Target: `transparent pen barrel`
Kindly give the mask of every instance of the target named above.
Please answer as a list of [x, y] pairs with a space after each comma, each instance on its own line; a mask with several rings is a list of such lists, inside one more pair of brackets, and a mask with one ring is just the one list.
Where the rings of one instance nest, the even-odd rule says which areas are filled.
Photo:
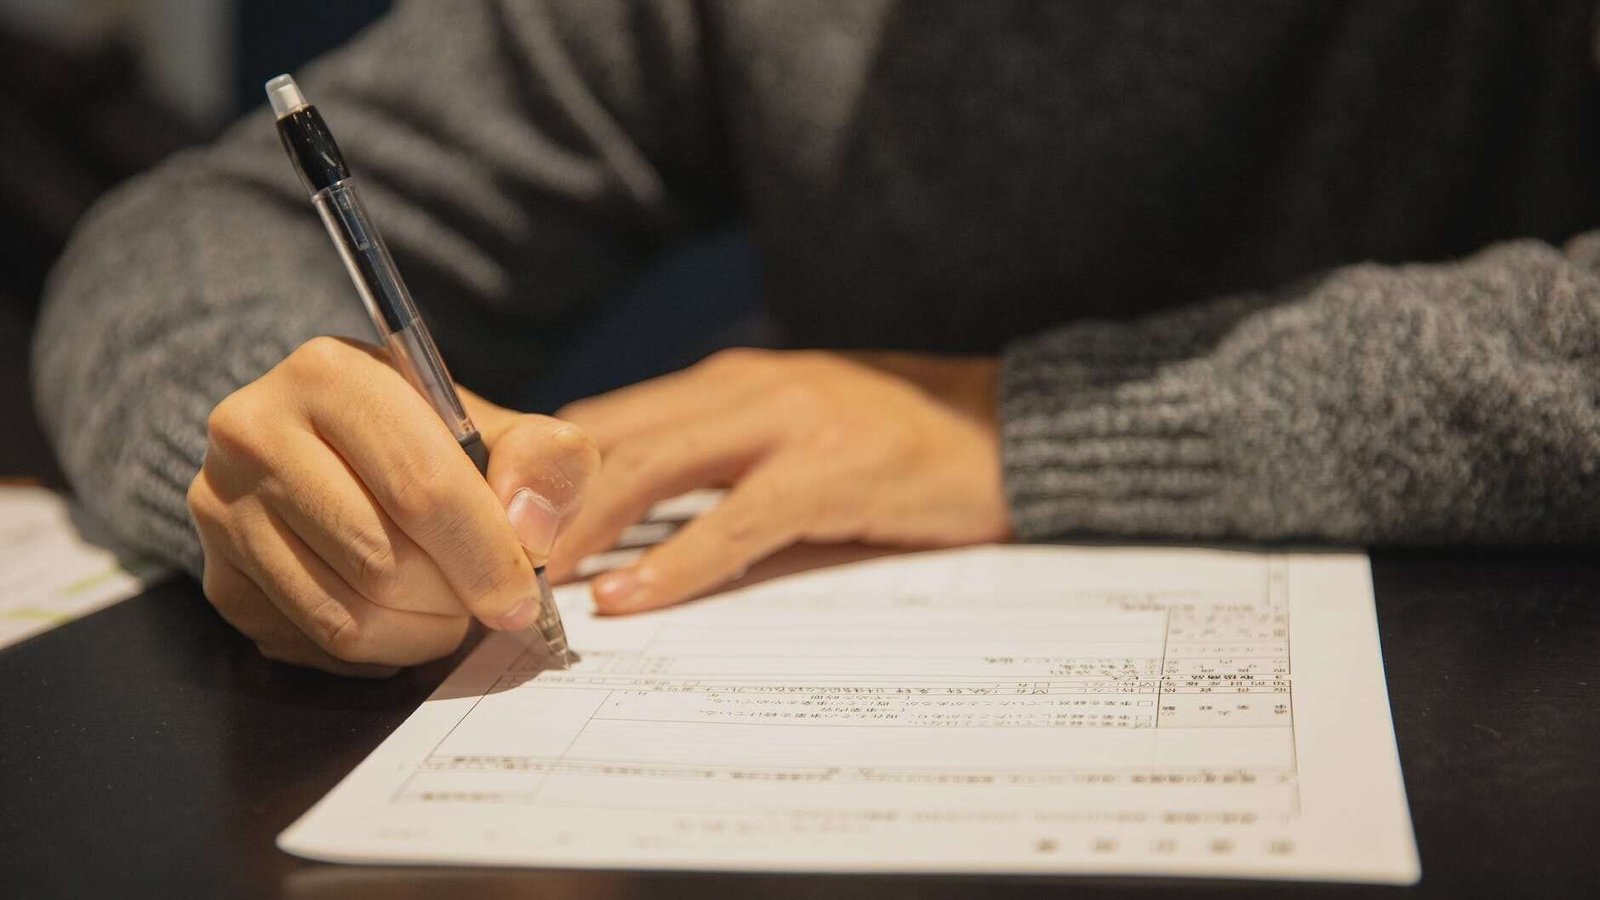
[[448, 372], [385, 245], [372, 223], [350, 180], [344, 180], [314, 194], [312, 199], [378, 332], [398, 368], [451, 429], [458, 441], [476, 431], [460, 402]]
[[425, 337], [425, 326], [419, 318], [400, 330], [386, 335], [386, 344], [399, 369], [446, 423], [458, 441], [476, 433], [475, 428], [461, 404], [449, 374], [431, 339]]

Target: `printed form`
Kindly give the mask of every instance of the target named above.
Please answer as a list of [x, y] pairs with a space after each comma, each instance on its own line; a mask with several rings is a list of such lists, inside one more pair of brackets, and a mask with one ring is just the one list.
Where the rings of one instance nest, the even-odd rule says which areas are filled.
[[1367, 558], [1359, 554], [1257, 553], [1200, 548], [988, 547], [883, 558], [788, 576], [661, 612], [613, 619], [592, 616], [582, 587], [559, 591], [578, 665], [561, 672], [519, 635], [491, 634], [420, 709], [330, 794], [278, 839], [288, 852], [329, 861], [772, 871], [1163, 874], [1412, 883], [1420, 873], [1389, 714]]

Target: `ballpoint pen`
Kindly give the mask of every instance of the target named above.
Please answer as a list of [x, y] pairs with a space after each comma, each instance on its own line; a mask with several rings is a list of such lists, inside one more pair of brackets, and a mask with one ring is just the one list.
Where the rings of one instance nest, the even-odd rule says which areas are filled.
[[[433, 341], [385, 245], [358, 196], [353, 179], [332, 136], [316, 108], [308, 103], [292, 77], [283, 73], [264, 85], [276, 120], [277, 133], [308, 192], [395, 366], [438, 414], [482, 474], [487, 472], [488, 450], [465, 409]], [[564, 668], [574, 659], [543, 567], [535, 569], [541, 610], [533, 625]]]

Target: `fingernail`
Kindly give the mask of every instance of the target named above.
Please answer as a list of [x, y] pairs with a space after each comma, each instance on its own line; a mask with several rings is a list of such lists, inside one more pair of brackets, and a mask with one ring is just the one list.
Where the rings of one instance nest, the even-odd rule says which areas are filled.
[[560, 522], [560, 516], [550, 502], [532, 489], [524, 488], [516, 492], [507, 505], [508, 517], [519, 540], [529, 553], [540, 561], [549, 556]]
[[539, 612], [539, 599], [535, 597], [524, 601], [511, 612], [497, 620], [494, 625], [497, 629], [510, 631], [526, 629], [533, 623]]
[[591, 589], [596, 606], [603, 610], [613, 610], [625, 608], [630, 605], [630, 600], [639, 593], [640, 582], [635, 572], [629, 568], [604, 574], [594, 579]]

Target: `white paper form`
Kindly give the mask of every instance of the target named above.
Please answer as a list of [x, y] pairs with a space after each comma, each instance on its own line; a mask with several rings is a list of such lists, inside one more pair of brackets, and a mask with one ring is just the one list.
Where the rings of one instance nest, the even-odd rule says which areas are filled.
[[164, 573], [157, 564], [141, 561], [120, 561], [114, 553], [92, 542], [79, 530], [66, 499], [44, 488], [26, 485], [0, 485], [0, 649], [139, 593], [145, 585]]
[[1414, 882], [1419, 869], [1390, 721], [1367, 560], [1361, 555], [1087, 547], [987, 547], [886, 558], [783, 578], [667, 611], [622, 618], [594, 618], [580, 587], [560, 592], [572, 644], [583, 660], [563, 673], [513, 635], [490, 636], [418, 711], [338, 787], [278, 839], [293, 854], [344, 862], [471, 863], [562, 867], [1003, 873], [1119, 873]]

